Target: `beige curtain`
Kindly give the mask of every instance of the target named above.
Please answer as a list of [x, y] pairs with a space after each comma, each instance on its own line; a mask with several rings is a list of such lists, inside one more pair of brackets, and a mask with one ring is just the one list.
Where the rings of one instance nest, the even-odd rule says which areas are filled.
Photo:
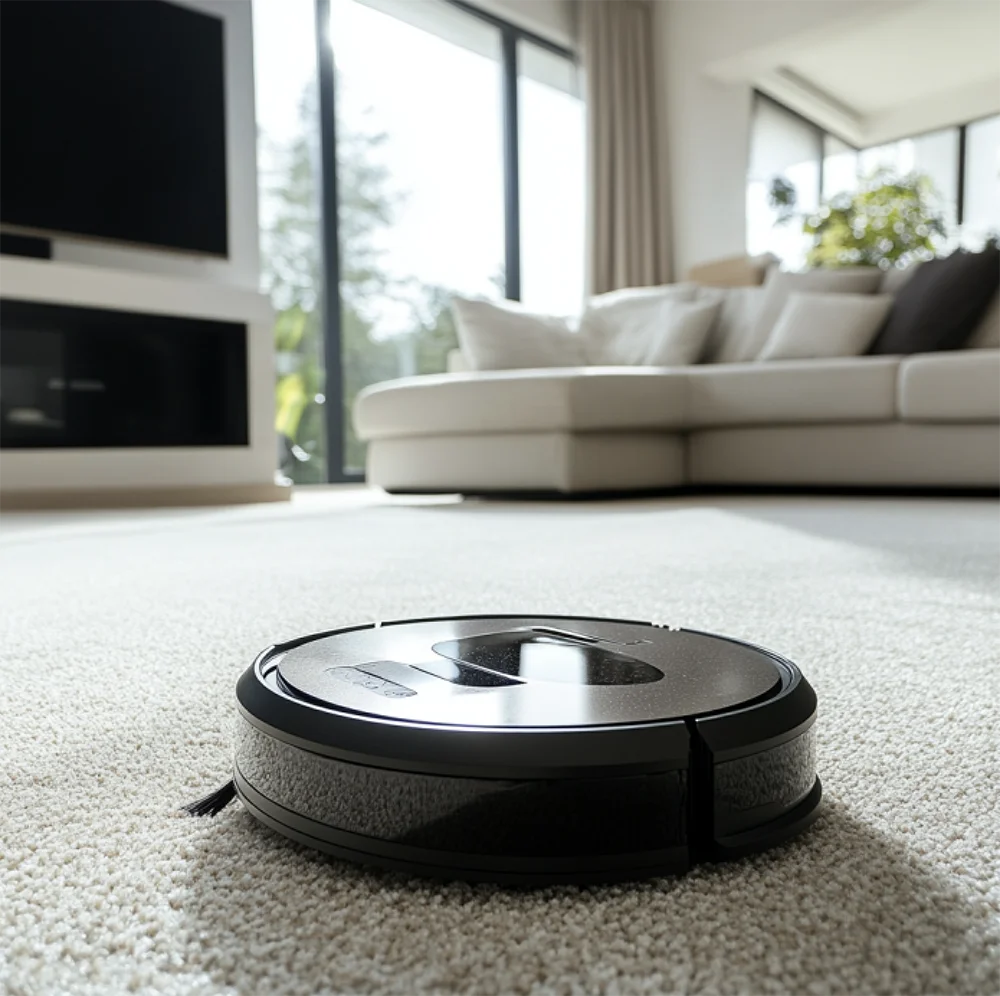
[[588, 125], [588, 287], [591, 295], [624, 287], [657, 284], [669, 280], [669, 260], [665, 258], [665, 237], [656, 149], [655, 80], [653, 45], [653, 12], [650, 0], [582, 0], [580, 5], [581, 51], [586, 82]]

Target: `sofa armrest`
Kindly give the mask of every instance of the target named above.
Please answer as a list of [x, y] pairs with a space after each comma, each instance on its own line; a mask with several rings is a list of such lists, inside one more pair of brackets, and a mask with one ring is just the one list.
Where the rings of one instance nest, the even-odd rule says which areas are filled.
[[729, 288], [759, 286], [763, 284], [769, 268], [781, 262], [770, 253], [759, 256], [751, 257], [743, 255], [697, 264], [691, 267], [686, 276], [686, 280], [703, 286]]
[[900, 365], [898, 399], [898, 408], [901, 419], [908, 422], [1000, 422], [1000, 349], [981, 348], [918, 354], [903, 359]]

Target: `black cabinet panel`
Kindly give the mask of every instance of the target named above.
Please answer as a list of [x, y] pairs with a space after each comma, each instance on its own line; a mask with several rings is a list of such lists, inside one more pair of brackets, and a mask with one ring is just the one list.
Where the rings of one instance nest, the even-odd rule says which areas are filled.
[[245, 324], [8, 300], [0, 301], [0, 444], [3, 448], [212, 446], [248, 445], [247, 331]]

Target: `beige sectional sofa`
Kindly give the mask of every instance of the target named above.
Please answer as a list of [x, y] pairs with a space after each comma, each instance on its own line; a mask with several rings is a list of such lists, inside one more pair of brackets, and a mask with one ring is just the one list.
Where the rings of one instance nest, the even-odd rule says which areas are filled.
[[592, 367], [464, 372], [411, 378], [375, 385], [360, 394], [355, 409], [356, 430], [368, 443], [368, 482], [392, 492], [613, 492], [693, 486], [742, 485], [995, 489], [1000, 483], [1000, 349], [966, 349], [928, 354], [697, 365], [671, 368]]
[[524, 312], [510, 302], [452, 301], [462, 352], [453, 354], [448, 373], [377, 384], [358, 395], [355, 428], [368, 445], [368, 481], [390, 491], [587, 493], [716, 486], [997, 489], [1000, 477], [1000, 250], [989, 244], [979, 253], [959, 252], [900, 270], [857, 267], [787, 273], [767, 259], [712, 263], [681, 284], [618, 291], [589, 299], [576, 325]]

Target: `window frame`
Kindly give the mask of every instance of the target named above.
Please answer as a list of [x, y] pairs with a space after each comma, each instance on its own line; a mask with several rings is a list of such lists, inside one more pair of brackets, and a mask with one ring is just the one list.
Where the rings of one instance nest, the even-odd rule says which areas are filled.
[[[960, 226], [964, 223], [966, 191], [965, 172], [967, 152], [967, 130], [969, 126], [996, 116], [994, 113], [943, 127], [948, 128], [958, 128], [958, 138], [956, 149], [957, 163], [956, 224]], [[834, 138], [858, 153], [875, 146], [860, 147], [845, 139], [841, 135], [824, 128], [804, 115], [764, 92], [755, 88], [753, 92], [753, 111], [755, 116], [758, 103], [764, 100], [814, 129], [820, 137], [821, 150], [827, 136]], [[880, 142], [879, 145], [886, 145], [914, 138], [944, 130], [944, 128], [934, 128], [919, 132], [900, 136], [888, 142]], [[818, 161], [819, 169], [820, 192], [823, 188], [824, 156], [821, 151]]]
[[825, 153], [827, 132], [809, 118], [760, 91], [754, 90], [751, 125], [748, 137], [745, 200], [744, 210], [748, 220], [745, 238], [746, 250], [750, 252], [749, 211], [749, 193], [755, 144], [755, 129], [759, 116], [758, 110], [762, 104], [767, 104], [799, 125], [810, 134], [816, 157], [806, 161], [817, 165], [817, 207], [822, 203], [825, 174]]
[[[329, 33], [331, 0], [315, 0], [321, 175], [319, 187], [323, 325], [326, 455], [327, 483], [356, 483], [365, 481], [365, 472], [345, 470], [344, 428], [351, 414], [344, 411], [341, 274], [337, 161], [336, 108], [334, 55]], [[443, 0], [450, 5], [498, 29], [500, 35], [501, 123], [503, 135], [505, 299], [520, 300], [520, 194], [518, 87], [518, 42], [526, 41], [579, 65], [576, 52], [462, 0]]]
[[752, 131], [758, 105], [762, 102], [768, 103], [807, 127], [814, 133], [819, 152], [817, 159], [818, 163], [818, 182], [821, 200], [823, 190], [825, 150], [825, 140], [827, 136], [833, 137], [847, 145], [856, 152], [860, 150], [851, 143], [847, 142], [839, 136], [826, 130], [809, 118], [765, 93], [754, 89], [753, 115], [754, 121], [751, 125], [750, 141], [753, 141]]
[[[999, 112], [957, 123], [911, 133], [877, 144], [888, 145], [951, 128], [958, 129], [958, 140], [955, 145], [955, 155], [957, 159], [957, 181], [955, 195], [955, 223], [959, 228], [965, 224], [966, 202], [966, 169], [968, 158], [968, 129], [981, 121], [990, 121], [999, 116]], [[875, 146], [859, 146], [821, 125], [756, 87], [753, 91], [753, 113], [755, 117], [758, 104], [763, 100], [814, 129], [820, 138], [821, 150], [827, 137], [834, 138], [856, 152], [862, 152]], [[823, 189], [823, 166], [825, 157], [821, 151], [819, 159], [819, 180], [821, 194]], [[749, 164], [749, 147], [746, 158]]]

